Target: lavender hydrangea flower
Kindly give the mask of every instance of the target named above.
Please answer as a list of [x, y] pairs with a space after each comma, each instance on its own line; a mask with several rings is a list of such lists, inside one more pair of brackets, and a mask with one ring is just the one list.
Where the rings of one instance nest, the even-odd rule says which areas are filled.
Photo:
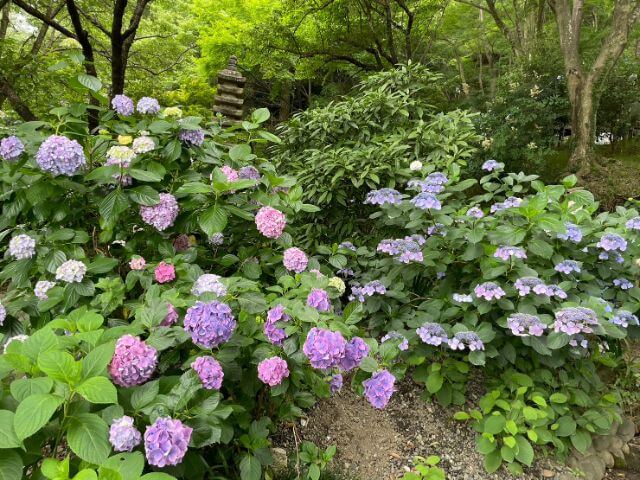
[[331, 310], [331, 303], [329, 299], [328, 294], [325, 290], [321, 289], [313, 288], [309, 294], [307, 298], [307, 305], [314, 308], [320, 312], [327, 312]]
[[538, 337], [543, 335], [544, 331], [547, 327], [540, 319], [539, 316], [522, 313], [515, 313], [508, 317], [507, 322], [508, 329], [509, 327], [513, 335], [523, 337], [530, 336], [534, 336]]
[[517, 289], [520, 296], [525, 296], [529, 294], [533, 290], [537, 287], [542, 286], [544, 287], [546, 293], [546, 287], [543, 282], [539, 278], [535, 277], [523, 277], [516, 280], [513, 286]]
[[476, 297], [480, 298], [484, 298], [486, 301], [490, 301], [494, 299], [498, 300], [506, 295], [506, 293], [500, 286], [493, 282], [486, 282], [476, 286], [474, 290]]
[[424, 324], [420, 327], [416, 329], [416, 332], [422, 341], [426, 344], [435, 346], [439, 346], [444, 343], [448, 342], [449, 339], [447, 333], [441, 325], [437, 323], [433, 323], [429, 322]]
[[125, 95], [120, 94], [114, 96], [111, 102], [112, 107], [119, 115], [126, 116], [131, 116], [134, 112], [134, 103], [132, 99]]
[[334, 394], [338, 392], [342, 389], [343, 385], [343, 378], [342, 374], [338, 373], [333, 375], [332, 376], [329, 382], [330, 393]]
[[24, 151], [24, 145], [18, 137], [14, 136], [8, 136], [10, 137], [3, 138], [0, 142], [0, 157], [8, 162], [13, 162], [17, 160]]
[[452, 296], [453, 301], [457, 302], [458, 303], [471, 303], [473, 302], [473, 298], [472, 296], [468, 294], [464, 294], [454, 293]]
[[625, 225], [628, 230], [640, 230], [640, 216], [637, 216], [627, 221]]
[[243, 166], [238, 172], [238, 179], [260, 180], [261, 176], [260, 172], [253, 166]]
[[36, 244], [35, 239], [32, 238], [25, 234], [19, 234], [11, 239], [9, 243], [9, 254], [18, 260], [27, 259], [32, 258], [36, 252], [35, 248]]
[[144, 436], [144, 442], [146, 458], [149, 464], [157, 467], [174, 466], [181, 463], [187, 451], [193, 429], [185, 425], [179, 420], [168, 417], [158, 417], [153, 425], [147, 427]]
[[583, 235], [582, 231], [579, 226], [569, 222], [566, 222], [565, 225], [566, 233], [558, 233], [557, 238], [564, 240], [568, 240], [574, 243], [579, 243], [582, 239]]
[[205, 134], [204, 130], [198, 128], [194, 130], [188, 130], [184, 129], [179, 132], [179, 139], [188, 145], [198, 147], [203, 145], [205, 138]]
[[480, 351], [485, 349], [484, 345], [482, 341], [476, 333], [468, 331], [456, 333], [452, 339], [448, 340], [449, 347], [453, 350], [463, 350], [467, 348], [471, 351]]
[[113, 447], [114, 451], [119, 452], [131, 452], [135, 447], [141, 443], [142, 437], [140, 432], [135, 427], [133, 418], [125, 415], [125, 416], [113, 420], [109, 430], [109, 441]]
[[347, 343], [341, 333], [315, 327], [308, 332], [303, 348], [303, 352], [309, 360], [312, 367], [321, 370], [327, 370], [333, 367], [340, 365], [345, 356]]
[[[546, 295], [550, 297], [556, 297], [563, 300], [568, 298], [568, 295], [560, 286], [553, 284], [549, 285], [546, 285], [546, 292], [544, 292], [544, 295]], [[534, 287], [534, 292], [535, 290], [538, 287]]]
[[203, 357], [199, 357], [191, 364], [191, 368], [196, 372], [202, 383], [205, 389], [214, 390], [212, 389], [218, 390], [221, 388], [224, 375], [221, 365], [213, 356], [204, 356]]
[[137, 337], [130, 335], [124, 335], [117, 340], [115, 350], [109, 368], [109, 372], [114, 383], [123, 387], [130, 387], [144, 383], [153, 375], [158, 362], [158, 353], [156, 349], [148, 345]]
[[418, 208], [425, 210], [427, 209], [440, 210], [442, 207], [440, 202], [435, 195], [430, 193], [422, 192], [415, 197], [410, 200], [410, 204], [411, 203]]
[[373, 374], [369, 379], [363, 381], [364, 391], [364, 395], [368, 402], [374, 407], [378, 409], [384, 409], [387, 405], [395, 389], [395, 377], [387, 370], [383, 370]]
[[564, 260], [556, 265], [554, 268], [557, 271], [568, 275], [572, 273], [572, 272], [579, 273], [582, 271], [580, 265], [577, 261], [571, 260]]
[[343, 249], [350, 250], [355, 252], [357, 249], [353, 243], [349, 241], [343, 241], [345, 242], [341, 242], [338, 247], [339, 249]]
[[433, 172], [426, 177], [425, 181], [431, 184], [436, 185], [443, 185], [447, 184], [449, 180], [448, 179], [446, 175], [440, 172]]
[[140, 214], [143, 221], [149, 225], [153, 226], [159, 231], [163, 231], [172, 226], [179, 213], [179, 208], [178, 203], [175, 197], [168, 193], [159, 193], [160, 200], [158, 204], [151, 206], [140, 205]]
[[609, 233], [602, 236], [600, 240], [596, 246], [608, 252], [614, 251], [618, 251], [622, 252], [626, 251], [627, 247], [627, 242], [624, 238], [617, 234]]
[[617, 263], [620, 264], [624, 263], [624, 258], [621, 254], [616, 251], [612, 251], [608, 252], [606, 251], [602, 251], [601, 253], [600, 251], [598, 258], [601, 260], [613, 260]]
[[583, 307], [570, 307], [559, 310], [555, 314], [556, 319], [553, 326], [555, 332], [562, 332], [568, 335], [573, 335], [581, 333], [593, 333], [593, 326], [597, 326], [599, 323], [596, 313], [591, 309]]
[[618, 287], [623, 290], [628, 290], [634, 287], [634, 285], [632, 282], [625, 278], [617, 278], [613, 280], [613, 282], [614, 286]]
[[372, 296], [375, 294], [379, 294], [384, 295], [386, 292], [386, 288], [379, 280], [374, 280], [362, 286], [355, 284], [351, 287], [351, 295], [349, 296], [349, 300], [353, 300], [356, 299], [360, 302], [364, 302], [366, 296]]
[[432, 183], [427, 180], [412, 179], [407, 183], [407, 187], [410, 189], [419, 191], [425, 193], [437, 194], [442, 192], [446, 188], [440, 184], [436, 184]]
[[440, 223], [435, 223], [434, 225], [430, 226], [427, 228], [427, 232], [428, 236], [440, 235], [441, 236], [446, 236], [446, 226]]
[[286, 333], [284, 329], [277, 326], [277, 322], [287, 322], [290, 320], [290, 316], [285, 313], [285, 307], [279, 304], [272, 308], [267, 313], [267, 318], [264, 327], [264, 333], [268, 341], [275, 345], [280, 346], [282, 345], [283, 341], [286, 337]]
[[482, 210], [478, 207], [472, 207], [467, 210], [466, 215], [467, 216], [479, 219], [484, 217], [484, 214]]
[[6, 308], [0, 302], [0, 326], [2, 326], [3, 325], [6, 318], [7, 314]]
[[47, 292], [56, 285], [55, 282], [45, 280], [41, 280], [36, 283], [34, 290], [34, 295], [40, 300], [44, 300], [48, 299]]
[[516, 208], [520, 206], [522, 202], [521, 198], [511, 196], [507, 198], [504, 202], [499, 202], [492, 205], [489, 212], [493, 213], [497, 212], [511, 208]]
[[216, 233], [209, 237], [208, 239], [208, 243], [213, 246], [219, 246], [223, 244], [224, 244], [224, 235], [221, 233]]
[[512, 258], [522, 259], [526, 259], [527, 257], [526, 251], [523, 248], [511, 246], [501, 246], [494, 252], [494, 257], [507, 261]]
[[87, 269], [86, 265], [83, 262], [74, 260], [68, 260], [61, 264], [56, 270], [56, 280], [60, 280], [64, 281], [68, 283], [78, 283], [82, 282]]
[[581, 347], [579, 348], [587, 349], [589, 345], [589, 344], [588, 340], [582, 335], [578, 334], [573, 336], [572, 337], [569, 341], [569, 345], [572, 347], [576, 348]]
[[369, 347], [361, 337], [353, 337], [347, 344], [345, 348], [345, 355], [340, 364], [340, 368], [345, 371], [348, 372], [359, 366], [363, 358], [364, 358], [368, 355], [370, 350]]
[[423, 262], [423, 254], [420, 247], [420, 244], [414, 240], [405, 238], [406, 239], [385, 239], [380, 242], [377, 247], [377, 251], [390, 254], [399, 262], [407, 264], [413, 262]]
[[286, 361], [280, 357], [274, 356], [275, 357], [268, 358], [262, 361], [258, 364], [258, 378], [264, 383], [272, 387], [279, 385], [290, 373]]
[[215, 300], [208, 303], [198, 301], [196, 304], [188, 309], [184, 321], [184, 328], [191, 336], [193, 343], [205, 348], [212, 348], [217, 347], [221, 344], [227, 342], [231, 337], [237, 325], [237, 324], [230, 307], [224, 303]]
[[72, 176], [77, 173], [80, 169], [86, 165], [86, 160], [82, 146], [78, 142], [59, 135], [52, 135], [45, 140], [41, 145], [36, 155], [36, 161], [41, 170], [48, 172], [55, 176], [59, 175]]
[[227, 288], [222, 284], [220, 276], [213, 274], [204, 274], [199, 276], [192, 288], [191, 293], [196, 296], [200, 296], [206, 293], [212, 293], [218, 297], [224, 297], [227, 293]]
[[296, 247], [292, 247], [285, 250], [283, 256], [283, 264], [287, 270], [296, 273], [300, 273], [304, 271], [307, 267], [308, 261], [307, 255], [300, 249]]
[[386, 204], [400, 204], [402, 201], [402, 194], [395, 189], [387, 188], [383, 188], [378, 190], [373, 190], [368, 193], [364, 202], [365, 204], [378, 205], [382, 206]]
[[610, 323], [621, 327], [626, 329], [629, 325], [633, 325], [637, 326], [640, 325], [639, 321], [637, 316], [628, 311], [624, 310], [618, 310], [614, 316], [610, 319]]
[[136, 107], [137, 111], [141, 114], [150, 114], [154, 115], [160, 112], [161, 107], [157, 99], [150, 97], [143, 97], [139, 99]]
[[408, 350], [409, 346], [408, 340], [405, 336], [398, 332], [394, 331], [390, 331], [381, 338], [381, 343], [384, 343], [388, 341], [395, 340], [399, 340], [400, 342], [397, 348], [401, 351], [405, 351]]
[[490, 160], [485, 161], [482, 166], [481, 168], [486, 171], [490, 172], [496, 170], [502, 170], [504, 167], [504, 163], [498, 162], [497, 161], [493, 159], [488, 159]]

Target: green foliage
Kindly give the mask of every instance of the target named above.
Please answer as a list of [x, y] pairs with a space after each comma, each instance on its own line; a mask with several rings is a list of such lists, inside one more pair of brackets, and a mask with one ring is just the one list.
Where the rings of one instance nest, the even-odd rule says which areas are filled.
[[445, 480], [445, 472], [436, 466], [440, 463], [440, 457], [432, 455], [426, 458], [418, 456], [414, 458], [414, 465], [415, 463], [414, 471], [407, 473], [402, 477], [402, 480]]
[[336, 451], [336, 446], [332, 445], [328, 447], [323, 451], [312, 442], [304, 441], [300, 446], [300, 450], [298, 457], [305, 468], [306, 472], [306, 480], [319, 480], [322, 474], [335, 455]]

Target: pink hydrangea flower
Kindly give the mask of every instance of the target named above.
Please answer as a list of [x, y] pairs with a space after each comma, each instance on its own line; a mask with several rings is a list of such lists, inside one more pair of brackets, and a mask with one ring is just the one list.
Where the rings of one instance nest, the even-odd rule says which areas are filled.
[[272, 387], [279, 385], [283, 379], [289, 376], [289, 370], [286, 361], [279, 357], [275, 356], [260, 362], [258, 366], [258, 378], [264, 383]]
[[145, 259], [141, 256], [136, 256], [132, 257], [129, 263], [131, 270], [144, 270], [146, 263]]
[[279, 238], [281, 236], [286, 225], [286, 219], [284, 214], [278, 210], [269, 206], [264, 206], [256, 213], [255, 221], [257, 228], [265, 237], [275, 239]]
[[296, 247], [293, 247], [286, 250], [283, 255], [283, 263], [286, 269], [293, 272], [298, 273], [303, 272], [306, 268], [308, 263], [308, 259], [305, 253], [300, 249]]
[[213, 389], [218, 390], [221, 388], [224, 375], [221, 365], [213, 356], [205, 356], [203, 357], [199, 357], [190, 365], [198, 375], [205, 389]]
[[220, 169], [222, 172], [226, 177], [228, 182], [233, 182], [238, 180], [239, 179], [239, 175], [237, 171], [231, 167], [227, 165], [225, 165]]
[[168, 264], [163, 261], [159, 263], [154, 272], [155, 278], [158, 283], [165, 283], [173, 281], [175, 278], [175, 269], [174, 265]]
[[170, 303], [168, 303], [167, 308], [167, 314], [163, 320], [160, 325], [163, 326], [171, 326], [175, 324], [178, 320], [179, 319], [179, 315], [177, 311], [174, 306]]
[[130, 387], [144, 383], [153, 375], [158, 361], [158, 353], [156, 349], [148, 345], [137, 337], [130, 335], [124, 335], [118, 339], [112, 360], [109, 366], [109, 372], [115, 384], [124, 387]]

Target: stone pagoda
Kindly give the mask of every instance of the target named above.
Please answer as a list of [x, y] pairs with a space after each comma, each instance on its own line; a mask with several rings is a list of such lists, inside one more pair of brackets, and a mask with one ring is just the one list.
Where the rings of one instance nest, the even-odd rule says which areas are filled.
[[244, 91], [244, 86], [246, 79], [237, 71], [237, 58], [231, 55], [227, 68], [219, 72], [217, 79], [217, 93], [214, 99], [214, 112], [222, 114], [225, 118], [225, 122], [232, 123], [242, 122], [243, 117]]

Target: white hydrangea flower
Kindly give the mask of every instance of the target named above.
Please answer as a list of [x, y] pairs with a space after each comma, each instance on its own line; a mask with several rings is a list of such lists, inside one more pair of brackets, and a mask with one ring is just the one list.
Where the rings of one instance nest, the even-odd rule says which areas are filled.
[[137, 138], [133, 141], [132, 149], [137, 154], [146, 153], [155, 149], [155, 144], [152, 138], [145, 136], [141, 136]]
[[36, 243], [34, 239], [25, 234], [21, 234], [12, 238], [9, 243], [9, 251], [10, 255], [19, 260], [24, 259], [32, 258], [35, 253], [35, 247]]
[[80, 261], [73, 260], [69, 260], [60, 265], [56, 270], [56, 280], [61, 280], [70, 283], [80, 283], [83, 279], [87, 269], [84, 263]]
[[411, 162], [409, 167], [411, 171], [417, 171], [421, 170], [423, 166], [422, 162], [416, 160], [412, 162]]
[[203, 274], [197, 279], [192, 288], [191, 292], [193, 295], [200, 296], [206, 293], [214, 293], [216, 296], [221, 297], [227, 294], [227, 289], [220, 281], [221, 277], [214, 274]]
[[45, 300], [48, 299], [47, 292], [49, 289], [53, 288], [57, 283], [45, 280], [41, 280], [36, 283], [34, 290], [34, 293], [37, 298], [41, 300]]

